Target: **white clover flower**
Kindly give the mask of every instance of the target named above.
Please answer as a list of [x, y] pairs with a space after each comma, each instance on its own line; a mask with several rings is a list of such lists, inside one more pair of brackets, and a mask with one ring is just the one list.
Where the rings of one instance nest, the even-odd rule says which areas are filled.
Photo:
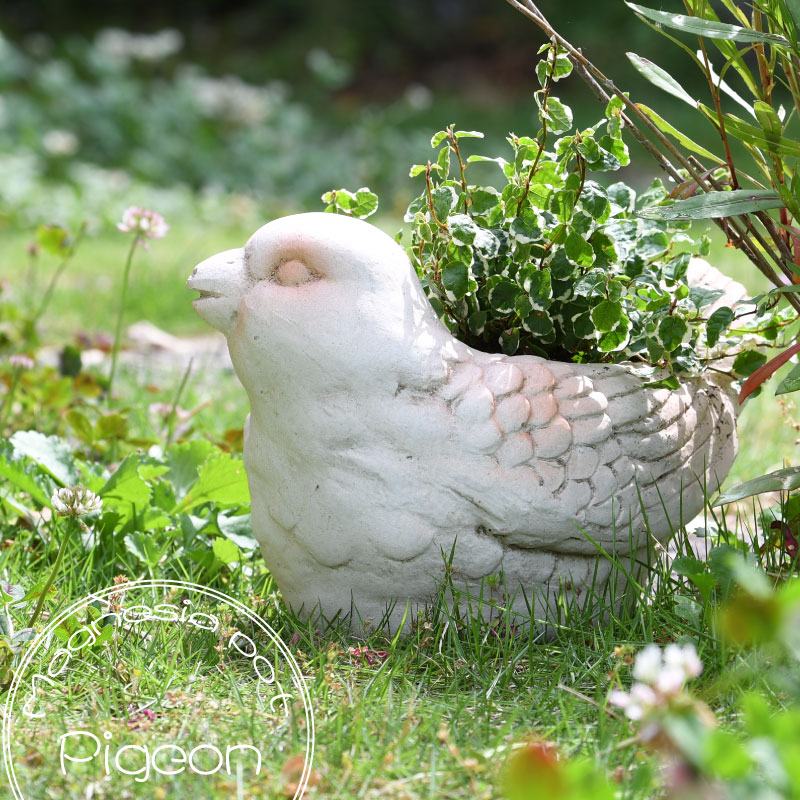
[[665, 665], [680, 668], [684, 673], [687, 679], [697, 677], [703, 672], [703, 665], [693, 644], [687, 644], [682, 647], [676, 644], [670, 644], [665, 649], [663, 657]]
[[122, 222], [116, 224], [119, 230], [126, 233], [135, 233], [145, 238], [152, 239], [159, 239], [165, 236], [169, 228], [162, 216], [151, 210], [138, 207], [129, 207], [123, 214]]
[[662, 704], [661, 698], [648, 685], [641, 683], [634, 683], [629, 692], [614, 689], [609, 695], [609, 702], [613, 705], [624, 709], [625, 714], [630, 720], [638, 721], [655, 708]]
[[71, 486], [58, 489], [51, 497], [51, 503], [53, 510], [57, 515], [64, 516], [78, 517], [88, 515], [99, 511], [102, 506], [102, 499], [90, 490], [76, 486]]
[[660, 648], [656, 645], [649, 645], [637, 654], [632, 672], [633, 677], [638, 680], [650, 685], [655, 684], [662, 666], [662, 658]]
[[682, 647], [672, 643], [662, 651], [657, 645], [649, 645], [639, 652], [636, 657], [632, 671], [635, 680], [629, 692], [615, 689], [611, 691], [608, 698], [609, 703], [623, 709], [627, 717], [632, 720], [641, 720], [657, 709], [666, 707], [683, 692], [686, 681], [701, 674], [703, 666], [693, 645], [689, 644]]

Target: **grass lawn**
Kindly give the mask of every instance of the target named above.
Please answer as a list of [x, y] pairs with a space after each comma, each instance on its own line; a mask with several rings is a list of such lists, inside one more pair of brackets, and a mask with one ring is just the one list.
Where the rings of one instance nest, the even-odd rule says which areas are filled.
[[[601, 625], [575, 607], [560, 606], [550, 641], [530, 629], [485, 625], [463, 618], [442, 596], [428, 616], [418, 619], [409, 638], [392, 639], [378, 634], [356, 643], [341, 630], [320, 634], [315, 624], [302, 622], [285, 609], [258, 551], [243, 546], [228, 558], [216, 511], [201, 505], [193, 512], [164, 517], [165, 489], [157, 489], [161, 467], [154, 461], [139, 464], [153, 482], [131, 525], [103, 533], [100, 538], [71, 537], [48, 607], [50, 615], [121, 577], [191, 581], [215, 588], [259, 612], [291, 650], [305, 676], [317, 725], [312, 796], [328, 798], [501, 798], [502, 776], [509, 755], [531, 738], [555, 742], [567, 756], [587, 759], [616, 777], [621, 798], [653, 797], [658, 766], [645, 747], [631, 741], [633, 725], [607, 704], [609, 689], [630, 679], [629, 651], [652, 642], [693, 642], [706, 666], [696, 685], [698, 695], [715, 710], [724, 728], [738, 726], [737, 702], [746, 689], [759, 691], [775, 709], [786, 702], [745, 654], [733, 655], [710, 623], [718, 597], [701, 597], [692, 581], [657, 568], [641, 587], [630, 587], [623, 609], [609, 608], [607, 598], [597, 597], [589, 605], [605, 614]], [[79, 729], [110, 733], [115, 747], [170, 741], [190, 749], [203, 741], [253, 743], [265, 758], [260, 776], [243, 769], [206, 776], [186, 773], [160, 782], [151, 776], [146, 785], [151, 797], [243, 798], [292, 797], [305, 735], [304, 718], [296, 703], [285, 716], [277, 716], [258, 694], [235, 655], [219, 652], [216, 638], [185, 640], [180, 632], [138, 631], [121, 636], [113, 652], [100, 646], [74, 671], [69, 690], [47, 694], [44, 718], [24, 719], [15, 730], [13, 757], [31, 798], [138, 798], [146, 795], [133, 774], [91, 772], [98, 764], [76, 765], [66, 774], [60, 769], [57, 744], [62, 733]], [[176, 224], [165, 240], [152, 243], [150, 253], [136, 253], [126, 322], [146, 319], [174, 334], [205, 333], [205, 325], [193, 313], [184, 283], [193, 265], [214, 252], [242, 245], [252, 230], [209, 230]], [[67, 342], [77, 330], [112, 331], [126, 242], [122, 234], [108, 233], [87, 240], [65, 273], [43, 325], [46, 341]], [[0, 572], [4, 581], [30, 588], [50, 572], [63, 533], [47, 514], [27, 521], [4, 505]], [[731, 480], [748, 479], [793, 457], [796, 434], [767, 393], [748, 404], [740, 425], [741, 454]], [[193, 372], [179, 402], [188, 409], [208, 403], [194, 418], [195, 432], [218, 441], [243, 422], [247, 400], [234, 379]], [[132, 373], [124, 369], [118, 386], [135, 429], [144, 429], [149, 403], [174, 399], [182, 375]], [[0, 276], [17, 291], [29, 265], [24, 249], [30, 235], [16, 231], [0, 239]], [[758, 290], [748, 271], [720, 247], [711, 260]], [[96, 448], [82, 447], [84, 478], [109, 455]], [[37, 280], [46, 279], [56, 265], [42, 256]], [[142, 749], [129, 751], [131, 772], [142, 763]]]

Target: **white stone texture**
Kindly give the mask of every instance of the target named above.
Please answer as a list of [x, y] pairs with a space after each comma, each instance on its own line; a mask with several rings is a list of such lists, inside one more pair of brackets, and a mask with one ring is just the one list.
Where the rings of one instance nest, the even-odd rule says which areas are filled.
[[[281, 218], [260, 228], [242, 249], [226, 251], [199, 264], [187, 284], [202, 294], [193, 304], [200, 315], [226, 335], [234, 367], [251, 400], [251, 413], [245, 427], [245, 461], [252, 496], [253, 526], [265, 559], [289, 605], [304, 614], [349, 615], [355, 633], [387, 616], [393, 629], [401, 622], [408, 601], [415, 612], [434, 596], [452, 550], [453, 585], [478, 595], [482, 579], [501, 573], [515, 609], [525, 616], [529, 602], [539, 620], [558, 591], [586, 598], [584, 583], [594, 581], [599, 592], [611, 569], [589, 539], [623, 559], [641, 558], [646, 542], [644, 516], [659, 542], [702, 509], [704, 483], [711, 493], [725, 477], [736, 454], [736, 400], [727, 383], [690, 378], [676, 391], [648, 388], [623, 365], [557, 363], [530, 356], [506, 357], [474, 350], [453, 338], [435, 315], [402, 248], [380, 230], [364, 222], [323, 212]], [[745, 290], [697, 259], [689, 269], [693, 282], [725, 288], [724, 303], [736, 303]], [[502, 585], [483, 596], [502, 601]]]

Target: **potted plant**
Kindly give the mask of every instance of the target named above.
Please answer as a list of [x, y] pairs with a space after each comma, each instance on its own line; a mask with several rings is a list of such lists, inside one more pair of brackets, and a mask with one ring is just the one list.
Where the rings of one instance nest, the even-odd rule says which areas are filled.
[[[434, 596], [444, 577], [455, 600], [480, 597], [485, 608], [509, 609], [527, 619], [546, 620], [557, 599], [581, 605], [589, 596], [613, 606], [635, 566], [648, 563], [654, 547], [693, 516], [727, 473], [736, 452], [734, 378], [745, 375], [757, 358], [755, 330], [781, 323], [773, 310], [741, 309], [743, 289], [691, 254], [707, 246], [691, 239], [686, 222], [648, 219], [644, 213], [667, 194], [658, 181], [640, 196], [620, 182], [605, 189], [591, 174], [613, 171], [629, 161], [622, 135], [621, 101], [612, 99], [598, 125], [573, 131], [571, 111], [553, 95], [553, 85], [571, 71], [571, 63], [556, 46], [544, 46], [537, 97], [541, 127], [536, 137], [510, 136], [510, 159], [464, 155], [463, 140], [480, 135], [448, 127], [432, 137], [437, 159], [411, 169], [425, 184], [405, 217], [413, 227], [407, 252], [380, 230], [358, 219], [374, 212], [378, 200], [368, 189], [331, 191], [323, 197], [333, 214], [304, 214], [273, 221], [256, 232], [244, 248], [214, 256], [198, 266], [187, 284], [201, 293], [194, 306], [203, 317], [226, 334], [236, 371], [250, 396], [252, 409], [245, 435], [245, 462], [251, 486], [254, 532], [285, 599], [296, 609], [330, 619], [347, 615], [351, 626], [402, 625]], [[480, 160], [501, 168], [503, 186], [475, 185], [466, 176]]]

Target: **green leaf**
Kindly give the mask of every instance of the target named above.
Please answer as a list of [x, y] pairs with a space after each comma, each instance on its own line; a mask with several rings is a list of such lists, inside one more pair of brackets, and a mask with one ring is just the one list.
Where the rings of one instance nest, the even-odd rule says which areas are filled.
[[469, 216], [461, 214], [451, 216], [448, 220], [448, 225], [453, 239], [457, 244], [464, 245], [469, 245], [473, 244], [478, 228]]
[[733, 370], [738, 376], [745, 377], [749, 376], [759, 368], [766, 363], [767, 359], [766, 355], [755, 350], [748, 350], [740, 353], [735, 359], [733, 365]]
[[673, 205], [648, 208], [640, 212], [641, 216], [651, 219], [666, 220], [686, 220], [718, 218], [783, 207], [784, 203], [773, 191], [736, 190], [728, 191], [711, 192], [676, 201]]
[[775, 392], [776, 395], [794, 392], [800, 390], [800, 364], [796, 364], [787, 376], [781, 382]]
[[501, 199], [499, 192], [493, 187], [478, 187], [471, 195], [471, 201], [470, 208], [472, 213], [479, 216], [487, 214], [493, 211], [499, 206]]
[[758, 100], [753, 103], [753, 108], [757, 118], [767, 136], [771, 138], [780, 137], [783, 131], [781, 121], [773, 107], [764, 101]]
[[623, 315], [622, 303], [608, 300], [604, 300], [591, 310], [591, 318], [594, 324], [599, 331], [604, 332], [611, 331], [619, 322]]
[[628, 343], [630, 336], [630, 321], [624, 314], [616, 327], [609, 331], [602, 333], [598, 340], [598, 349], [602, 352], [613, 352], [622, 349]]
[[701, 310], [710, 305], [723, 296], [724, 291], [720, 289], [714, 289], [706, 287], [696, 286], [690, 287], [688, 296], [691, 303], [699, 310]]
[[542, 240], [542, 231], [540, 227], [540, 220], [532, 209], [526, 207], [521, 214], [513, 219], [509, 231], [516, 241], [525, 244]]
[[769, 492], [789, 492], [800, 487], [800, 467], [789, 467], [766, 474], [739, 484], [722, 493], [713, 505], [716, 506], [737, 501], [752, 496]]
[[440, 130], [433, 135], [430, 143], [432, 148], [437, 148], [444, 140], [448, 138], [448, 134], [446, 130]]
[[453, 187], [449, 186], [437, 186], [431, 192], [435, 217], [440, 222], [444, 223], [457, 204], [458, 200], [457, 194]]
[[[415, 177], [421, 174], [426, 173], [427, 169], [427, 165], [415, 164], [410, 168], [409, 173], [409, 177]], [[331, 202], [328, 200], [326, 200], [326, 195], [323, 195], [322, 199], [326, 202]]]
[[725, 164], [724, 160], [715, 155], [705, 148], [698, 144], [674, 127], [646, 105], [637, 102], [637, 106], [662, 132], [671, 136], [688, 150], [709, 159], [718, 164]]
[[[50, 478], [43, 475], [41, 469], [37, 463], [19, 453], [14, 452], [10, 445], [3, 443], [0, 447], [0, 480], [14, 486], [17, 490], [27, 493], [37, 503], [42, 506], [49, 506], [52, 483]], [[4, 501], [8, 499], [4, 497]]]
[[441, 274], [442, 278], [442, 284], [449, 296], [456, 300], [460, 300], [466, 295], [469, 290], [469, 271], [467, 265], [461, 262], [451, 262], [444, 267]]
[[696, 17], [653, 10], [633, 3], [626, 0], [626, 4], [637, 13], [655, 22], [659, 25], [712, 39], [729, 40], [743, 42], [765, 43], [789, 47], [789, 43], [784, 37], [739, 26]]
[[564, 250], [569, 260], [579, 266], [587, 267], [593, 264], [595, 258], [594, 251], [589, 241], [579, 234], [571, 228], [564, 243]]
[[92, 444], [94, 441], [94, 430], [92, 425], [87, 416], [77, 409], [68, 409], [65, 415], [65, 419], [80, 440], [86, 444]]
[[595, 220], [602, 222], [606, 219], [610, 212], [610, 202], [605, 190], [598, 184], [592, 181], [585, 181], [580, 197], [581, 207]]
[[732, 309], [728, 307], [721, 307], [712, 313], [706, 324], [706, 336], [708, 347], [714, 347], [717, 343], [722, 333], [729, 325], [734, 317], [734, 313]]
[[254, 550], [258, 548], [258, 541], [253, 537], [251, 515], [247, 514], [234, 516], [228, 516], [220, 513], [217, 517], [217, 526], [222, 534], [229, 539], [240, 549], [245, 550]]
[[135, 532], [125, 536], [126, 549], [149, 567], [154, 568], [159, 564], [172, 545], [172, 538], [163, 534], [155, 535], [139, 532]]
[[528, 297], [532, 310], [544, 311], [548, 309], [552, 302], [552, 284], [551, 273], [547, 268], [539, 269], [529, 263], [520, 270], [519, 279]]
[[163, 477], [172, 484], [177, 498], [181, 500], [198, 479], [200, 466], [214, 453], [219, 452], [209, 441], [202, 439], [194, 439], [184, 443], [167, 448], [166, 461], [169, 466], [169, 470]]
[[484, 310], [473, 312], [468, 318], [467, 323], [471, 333], [476, 336], [482, 336], [484, 332], [486, 323], [488, 318], [488, 312]]
[[[773, 154], [798, 158], [800, 154], [800, 142], [794, 139], [768, 133], [763, 128], [750, 124], [731, 114], [726, 114], [724, 120], [726, 132], [741, 140], [750, 147], [755, 147]], [[718, 125], [716, 113], [701, 104], [700, 109], [714, 124]]]
[[512, 313], [515, 309], [515, 304], [520, 292], [519, 286], [513, 282], [505, 278], [499, 278], [493, 281], [488, 293], [488, 301], [493, 311], [503, 314]]
[[28, 456], [47, 473], [63, 486], [76, 484], [78, 480], [78, 472], [68, 445], [62, 440], [55, 436], [47, 436], [36, 431], [19, 431], [12, 435], [9, 441], [16, 452]]
[[148, 506], [152, 497], [152, 491], [139, 474], [138, 469], [141, 458], [139, 454], [131, 454], [124, 459], [99, 492], [104, 504], [110, 507], [124, 509], [130, 517], [133, 513], [133, 509], [140, 513]]
[[576, 200], [576, 192], [570, 189], [565, 189], [555, 193], [552, 198], [551, 208], [560, 222], [565, 223], [569, 222], [572, 217]]
[[220, 506], [245, 506], [250, 504], [250, 497], [246, 474], [242, 461], [234, 458], [228, 453], [221, 452], [206, 461], [201, 467], [198, 480], [178, 507], [177, 512], [185, 512], [207, 502], [213, 502]]
[[543, 116], [547, 119], [551, 133], [558, 134], [569, 131], [572, 127], [573, 121], [573, 117], [571, 109], [565, 105], [557, 98], [551, 96], [547, 101], [546, 114], [543, 109]]
[[358, 218], [364, 219], [372, 215], [377, 211], [379, 203], [378, 196], [367, 187], [362, 187], [355, 192], [356, 205], [353, 211], [353, 215]]
[[460, 130], [455, 132], [455, 139], [468, 138], [484, 138], [484, 134], [479, 131], [468, 131]]
[[609, 200], [626, 212], [633, 211], [636, 199], [636, 191], [622, 182], [618, 182], [609, 186], [607, 190]]
[[69, 253], [70, 246], [69, 235], [65, 229], [57, 225], [48, 224], [38, 226], [36, 233], [36, 242], [45, 252], [51, 255], [63, 257]]
[[667, 352], [671, 352], [680, 345], [688, 329], [687, 323], [683, 319], [672, 316], [667, 316], [661, 322], [658, 328], [658, 339], [663, 345]]
[[552, 62], [552, 55], [539, 61], [536, 67], [536, 72], [540, 85], [544, 87], [546, 84], [548, 76], [552, 71], [552, 79], [555, 82], [567, 76], [572, 72], [573, 66], [567, 54], [560, 51], [556, 57], [554, 66]]
[[501, 333], [500, 338], [500, 342], [503, 353], [507, 355], [513, 355], [517, 350], [519, 346], [520, 333], [519, 328], [511, 328]]
[[627, 52], [627, 56], [636, 70], [655, 86], [696, 108], [698, 102], [691, 97], [675, 79], [664, 70], [652, 62], [632, 52]]
[[224, 564], [238, 563], [242, 561], [242, 555], [239, 549], [234, 542], [226, 538], [214, 538], [212, 548], [216, 558]]

